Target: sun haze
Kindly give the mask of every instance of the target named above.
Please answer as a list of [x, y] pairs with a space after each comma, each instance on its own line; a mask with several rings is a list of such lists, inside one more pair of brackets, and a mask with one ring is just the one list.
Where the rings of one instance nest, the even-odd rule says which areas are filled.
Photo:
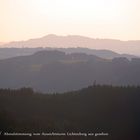
[[88, 36], [95, 38], [111, 38], [125, 40], [136, 40], [140, 39], [140, 31], [139, 27], [140, 23], [140, 0], [0, 0], [0, 42], [12, 41], [17, 40], [24, 40], [37, 37], [43, 36], [51, 33], [61, 35], [65, 35], [72, 34]]

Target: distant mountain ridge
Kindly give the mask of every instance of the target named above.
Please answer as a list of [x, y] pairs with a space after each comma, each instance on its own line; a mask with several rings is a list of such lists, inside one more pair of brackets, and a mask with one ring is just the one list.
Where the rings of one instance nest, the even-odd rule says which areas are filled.
[[27, 48], [25, 47], [32, 48], [40, 47], [63, 48], [74, 48], [78, 47], [83, 48], [88, 48], [106, 50], [111, 50], [119, 53], [132, 54], [140, 56], [140, 41], [123, 41], [111, 39], [97, 39], [81, 36], [76, 35], [60, 36], [55, 35], [51, 34], [46, 36], [45, 36], [41, 38], [26, 40], [28, 41], [20, 41], [8, 43], [9, 44], [0, 45], [0, 48], [10, 47], [11, 48]]
[[95, 49], [83, 48], [77, 47], [79, 48], [56, 48], [56, 50], [58, 50], [62, 51], [66, 53], [85, 53], [91, 55], [95, 55], [102, 58], [108, 59], [112, 59], [118, 57], [125, 57], [130, 60], [130, 59], [135, 58], [137, 57], [135, 55], [125, 54], [121, 54], [114, 52], [110, 50], [99, 50]]
[[11, 88], [30, 87], [36, 90], [44, 92], [62, 92], [74, 90], [83, 88], [94, 83], [98, 84], [119, 85], [140, 85], [140, 77], [137, 75], [140, 75], [140, 58], [132, 58], [131, 61], [123, 57], [111, 59], [104, 59], [94, 55], [88, 55], [84, 53], [77, 53], [67, 54], [63, 52], [55, 50], [51, 51], [43, 51], [37, 52], [32, 55], [24, 56], [20, 56], [8, 59], [0, 60], [0, 88]]
[[136, 56], [127, 54], [121, 54], [108, 50], [100, 50], [85, 48], [79, 48], [81, 47], [75, 48], [43, 48], [39, 47], [41, 48], [0, 48], [0, 59], [5, 59], [14, 57], [18, 56], [31, 55], [39, 51], [52, 50], [56, 50], [64, 52], [68, 54], [73, 53], [85, 53], [89, 55], [95, 55], [102, 58], [107, 59], [112, 59], [116, 57], [125, 57], [130, 60], [133, 58], [136, 58]]

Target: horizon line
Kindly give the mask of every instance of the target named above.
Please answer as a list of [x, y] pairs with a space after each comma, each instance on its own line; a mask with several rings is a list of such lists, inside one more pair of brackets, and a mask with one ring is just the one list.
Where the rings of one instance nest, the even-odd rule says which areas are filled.
[[60, 35], [51, 33], [49, 34], [38, 37], [34, 37], [26, 39], [17, 40], [5, 41], [0, 41], [0, 46], [6, 44], [8, 44], [14, 42], [22, 42], [36, 39], [40, 39], [48, 36], [52, 36], [63, 37], [75, 36], [79, 37], [83, 37], [91, 39], [102, 40], [109, 40], [120, 41], [124, 42], [133, 41], [140, 41], [140, 38], [139, 40], [137, 39], [128, 40], [130, 39], [127, 40], [114, 38], [105, 38], [95, 37], [84, 35], [72, 34]]

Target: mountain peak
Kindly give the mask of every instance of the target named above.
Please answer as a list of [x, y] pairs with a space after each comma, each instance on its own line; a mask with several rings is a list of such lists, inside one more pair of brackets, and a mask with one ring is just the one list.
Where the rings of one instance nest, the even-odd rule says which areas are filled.
[[58, 35], [54, 34], [48, 34], [48, 35], [41, 37], [44, 38], [51, 38], [58, 37]]

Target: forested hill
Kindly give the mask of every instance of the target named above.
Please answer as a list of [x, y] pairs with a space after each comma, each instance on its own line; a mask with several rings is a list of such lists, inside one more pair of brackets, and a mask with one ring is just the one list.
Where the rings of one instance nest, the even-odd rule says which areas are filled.
[[98, 84], [119, 85], [140, 85], [140, 58], [134, 58], [130, 61], [126, 58], [115, 58], [111, 60], [101, 58], [94, 55], [88, 55], [84, 53], [77, 53], [67, 54], [63, 52], [59, 51], [41, 51], [32, 55], [16, 57], [2, 60], [0, 60], [0, 88], [13, 88], [30, 87], [38, 91], [47, 92], [61, 92], [80, 89], [87, 86], [92, 84], [95, 80]]
[[[97, 133], [101, 132], [108, 133], [108, 136], [102, 136], [94, 137], [88, 136], [87, 139], [120, 140], [125, 140], [123, 139], [132, 140], [137, 140], [140, 138], [139, 134], [140, 130], [140, 101], [140, 87], [118, 87], [106, 86], [94, 85], [89, 87], [76, 91], [60, 94], [46, 94], [34, 93], [33, 89], [27, 88], [23, 88], [18, 90], [4, 89], [0, 89], [0, 129], [3, 133], [8, 131], [9, 132], [40, 132], [38, 133], [47, 132], [82, 132], [89, 133], [87, 132]], [[67, 137], [56, 137], [53, 139], [72, 139], [72, 137]], [[85, 139], [85, 137], [73, 137], [74, 140], [81, 139]], [[45, 140], [48, 137], [44, 137]]]

